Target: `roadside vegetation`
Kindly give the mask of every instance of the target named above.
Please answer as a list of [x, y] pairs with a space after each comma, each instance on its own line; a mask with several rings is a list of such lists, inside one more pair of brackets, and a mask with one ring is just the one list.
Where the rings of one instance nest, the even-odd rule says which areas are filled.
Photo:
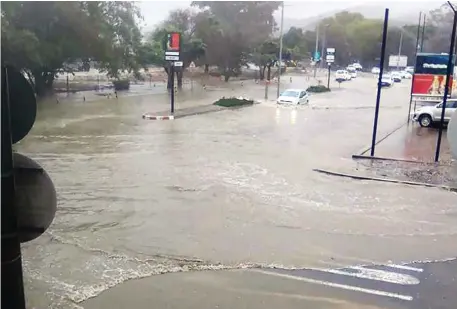
[[[278, 27], [273, 16], [280, 6], [278, 1], [239, 2], [199, 1], [192, 2], [189, 8], [172, 11], [167, 18], [150, 33], [142, 33], [140, 28], [141, 12], [134, 2], [120, 1], [88, 1], [62, 2], [51, 1], [47, 2], [2, 2], [1, 37], [2, 64], [9, 64], [21, 69], [31, 82], [38, 96], [43, 96], [51, 91], [56, 74], [96, 68], [104, 72], [119, 85], [124, 84], [122, 73], [136, 73], [147, 66], [162, 66], [169, 77], [169, 68], [164, 59], [164, 38], [167, 31], [179, 31], [182, 35], [182, 54], [183, 68], [187, 69], [192, 62], [209, 74], [211, 68], [216, 68], [225, 81], [240, 74], [242, 67], [250, 63], [259, 68], [259, 80], [271, 79], [277, 70], [279, 51]], [[375, 64], [379, 56], [382, 28], [382, 20], [365, 18], [362, 14], [344, 11], [318, 21], [315, 28], [326, 33], [326, 45], [336, 48], [335, 64], [345, 65], [356, 60], [366, 66]], [[453, 13], [445, 6], [429, 13], [424, 38], [424, 52], [441, 52], [448, 48]], [[293, 27], [286, 31], [283, 38], [283, 58], [287, 64], [294, 65], [298, 62], [309, 63], [315, 48], [316, 32]], [[387, 54], [397, 54], [400, 36], [403, 31], [403, 53], [412, 60], [415, 52], [416, 25], [405, 25], [401, 27], [389, 27]], [[183, 71], [178, 71], [177, 76], [177, 86], [182, 87]], [[171, 87], [170, 77], [167, 85]]]

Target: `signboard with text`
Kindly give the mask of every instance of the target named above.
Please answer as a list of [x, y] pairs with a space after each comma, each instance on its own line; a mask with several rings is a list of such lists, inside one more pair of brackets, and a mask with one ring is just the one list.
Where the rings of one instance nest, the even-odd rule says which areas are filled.
[[[416, 100], [431, 101], [441, 101], [443, 97], [446, 84], [446, 80], [447, 66], [449, 58], [449, 54], [419, 53], [417, 56], [412, 88], [412, 94]], [[449, 92], [449, 97], [457, 85], [451, 76], [450, 84], [451, 88]]]
[[390, 55], [389, 58], [388, 66], [391, 67], [398, 67], [403, 68], [407, 66], [407, 56], [399, 55]]
[[335, 48], [327, 48], [326, 51], [326, 61], [328, 65], [330, 65], [335, 62]]
[[169, 32], [171, 33], [167, 33], [165, 40], [165, 60], [168, 61], [180, 61], [181, 41], [181, 34], [178, 32]]

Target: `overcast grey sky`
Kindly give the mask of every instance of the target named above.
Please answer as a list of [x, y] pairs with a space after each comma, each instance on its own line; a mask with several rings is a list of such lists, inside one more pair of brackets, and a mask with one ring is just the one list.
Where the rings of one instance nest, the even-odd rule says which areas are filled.
[[[323, 0], [307, 0], [303, 1], [285, 1], [285, 6], [284, 17], [290, 19], [303, 19], [323, 14], [331, 11], [348, 9], [360, 7], [368, 8], [372, 8], [373, 13], [366, 17], [383, 17], [383, 8], [390, 8], [392, 17], [398, 17], [409, 14], [413, 11], [418, 11], [436, 8], [446, 1], [434, 0], [410, 0], [388, 1], [367, 0], [363, 1], [343, 1], [331, 0], [327, 1]], [[169, 12], [175, 9], [190, 7], [191, 1], [140, 1], [139, 5], [145, 20], [145, 27], [150, 29], [155, 25], [159, 23], [166, 18]], [[278, 10], [275, 15], [278, 20], [280, 13]]]

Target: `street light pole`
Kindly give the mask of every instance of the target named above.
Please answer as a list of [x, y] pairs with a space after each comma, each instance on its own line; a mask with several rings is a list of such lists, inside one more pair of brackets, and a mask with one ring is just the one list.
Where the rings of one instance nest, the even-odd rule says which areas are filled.
[[280, 41], [279, 60], [279, 67], [278, 78], [277, 93], [277, 97], [279, 97], [280, 93], [280, 81], [282, 66], [282, 61], [283, 41], [283, 33], [284, 13], [284, 1], [282, 1], [281, 7], [281, 16], [280, 35]]
[[316, 78], [317, 69], [317, 65], [316, 61], [317, 61], [316, 57], [318, 52], [319, 34], [319, 24], [317, 24], [316, 27], [316, 34], [315, 51], [314, 56], [313, 56], [315, 64], [314, 69], [314, 78]]
[[401, 28], [400, 35], [399, 48], [398, 52], [397, 63], [397, 71], [399, 71], [399, 65], [401, 53], [402, 47], [403, 34], [403, 30]]
[[444, 120], [446, 105], [449, 92], [451, 75], [452, 75], [454, 66], [453, 65], [454, 61], [453, 56], [455, 41], [457, 21], [457, 12], [454, 8], [452, 4], [448, 0], [448, 4], [453, 11], [454, 15], [453, 20], [453, 24], [451, 37], [451, 41], [449, 51], [449, 57], [447, 65], [446, 83], [444, 93], [443, 101], [442, 106], [440, 123], [437, 143], [435, 157], [435, 162], [439, 161], [441, 142], [444, 123]]
[[423, 47], [425, 39], [425, 35], [426, 19], [426, 14], [424, 14], [423, 21], [422, 33], [422, 37], [421, 42], [420, 49], [421, 53], [423, 51]]
[[[420, 30], [421, 24], [421, 20], [422, 12], [420, 12], [419, 16], [419, 20], [417, 29], [416, 42], [415, 46], [414, 63], [414, 67], [416, 66], [417, 52], [418, 54], [419, 48]], [[413, 74], [412, 79], [411, 87], [410, 92], [410, 98], [408, 114], [407, 120], [408, 122], [409, 123], [411, 116], [410, 117], [411, 112], [412, 98], [414, 81], [415, 79], [415, 74]]]

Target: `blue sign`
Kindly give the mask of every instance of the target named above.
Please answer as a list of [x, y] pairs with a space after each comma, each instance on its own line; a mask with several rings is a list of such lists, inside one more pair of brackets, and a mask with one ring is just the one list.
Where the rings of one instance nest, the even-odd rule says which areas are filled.
[[320, 56], [320, 52], [318, 51], [316, 51], [314, 55], [314, 61], [319, 61], [321, 57]]

